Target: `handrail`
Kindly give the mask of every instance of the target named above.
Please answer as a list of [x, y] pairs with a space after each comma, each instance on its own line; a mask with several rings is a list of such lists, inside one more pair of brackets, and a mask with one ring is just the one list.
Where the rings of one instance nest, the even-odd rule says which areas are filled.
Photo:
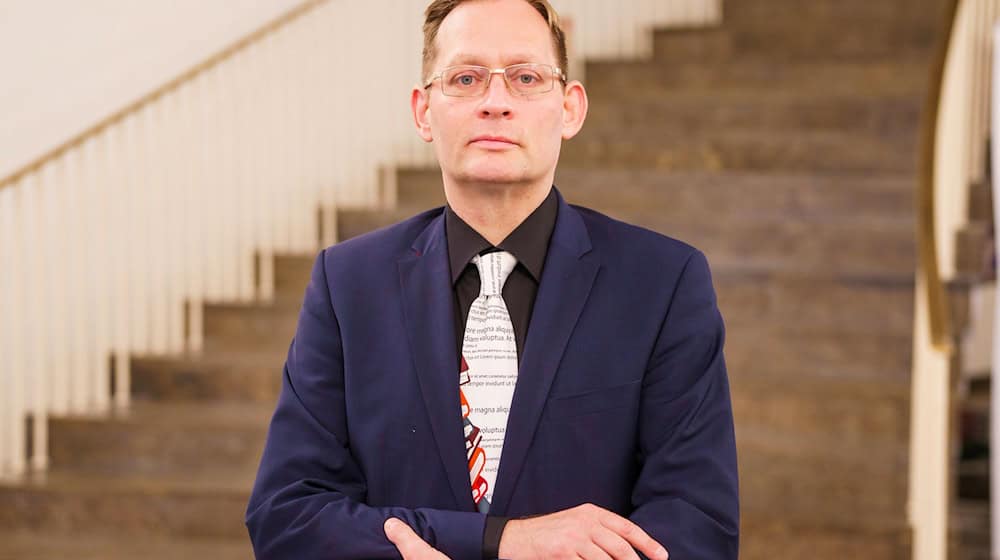
[[940, 32], [935, 50], [924, 108], [919, 169], [920, 168], [918, 207], [918, 230], [919, 272], [923, 275], [925, 292], [928, 303], [931, 343], [937, 350], [950, 353], [953, 345], [953, 336], [945, 291], [938, 264], [937, 237], [935, 214], [937, 124], [948, 54], [951, 47], [951, 39], [960, 0], [946, 0], [943, 16], [945, 23]]
[[54, 148], [45, 153], [6, 177], [0, 178], [0, 190], [16, 183], [23, 177], [42, 168], [46, 163], [55, 159], [83, 143], [88, 139], [99, 134], [108, 127], [117, 123], [143, 107], [191, 80], [200, 74], [231, 58], [250, 44], [296, 20], [328, 0], [305, 0], [300, 4], [232, 43], [208, 58], [190, 68], [174, 78], [106, 117]]

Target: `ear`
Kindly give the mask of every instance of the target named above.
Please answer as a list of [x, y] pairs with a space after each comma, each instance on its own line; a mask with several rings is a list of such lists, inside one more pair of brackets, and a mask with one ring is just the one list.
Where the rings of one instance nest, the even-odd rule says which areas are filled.
[[588, 100], [586, 92], [582, 83], [574, 80], [565, 86], [563, 113], [563, 124], [562, 139], [568, 140], [574, 137], [582, 127], [586, 117], [588, 109]]
[[411, 95], [411, 108], [419, 136], [426, 142], [432, 142], [433, 138], [429, 116], [429, 91], [423, 88], [414, 86]]

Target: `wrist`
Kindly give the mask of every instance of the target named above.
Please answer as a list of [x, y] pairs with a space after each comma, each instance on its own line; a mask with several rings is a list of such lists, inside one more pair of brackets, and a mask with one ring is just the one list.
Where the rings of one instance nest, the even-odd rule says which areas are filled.
[[517, 519], [511, 519], [505, 525], [499, 542], [498, 553], [499, 559], [513, 559], [522, 557], [518, 548], [519, 533], [524, 521]]

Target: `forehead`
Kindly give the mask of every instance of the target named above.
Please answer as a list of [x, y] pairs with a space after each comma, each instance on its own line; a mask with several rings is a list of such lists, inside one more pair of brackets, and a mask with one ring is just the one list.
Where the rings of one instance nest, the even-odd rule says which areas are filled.
[[473, 0], [457, 6], [442, 22], [436, 38], [437, 66], [447, 66], [455, 64], [507, 65], [522, 62], [541, 62], [556, 65], [556, 57], [550, 28], [540, 13], [525, 0]]

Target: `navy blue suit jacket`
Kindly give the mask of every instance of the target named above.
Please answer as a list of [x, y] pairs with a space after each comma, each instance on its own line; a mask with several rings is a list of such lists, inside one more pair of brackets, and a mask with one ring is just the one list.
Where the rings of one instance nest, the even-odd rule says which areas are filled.
[[[491, 507], [490, 515], [521, 516], [553, 512], [589, 502], [632, 519], [680, 560], [737, 559], [739, 521], [736, 452], [728, 381], [723, 356], [724, 329], [705, 256], [686, 244], [566, 203], [562, 196], [526, 340]], [[403, 222], [329, 247], [316, 260], [284, 371], [283, 384], [245, 519], [258, 559], [399, 558], [397, 550], [383, 535], [383, 521], [392, 515], [407, 521], [426, 541], [456, 560], [480, 559], [485, 518], [472, 502], [460, 411], [452, 297], [443, 210], [438, 207]]]

